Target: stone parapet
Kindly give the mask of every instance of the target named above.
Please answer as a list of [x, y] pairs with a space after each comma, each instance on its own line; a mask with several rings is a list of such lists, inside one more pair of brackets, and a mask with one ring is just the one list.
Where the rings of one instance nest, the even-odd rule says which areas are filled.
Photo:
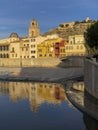
[[85, 59], [84, 66], [84, 78], [85, 88], [87, 91], [88, 93], [89, 91], [89, 95], [90, 94], [96, 98], [98, 99], [98, 63], [96, 61], [88, 59]]

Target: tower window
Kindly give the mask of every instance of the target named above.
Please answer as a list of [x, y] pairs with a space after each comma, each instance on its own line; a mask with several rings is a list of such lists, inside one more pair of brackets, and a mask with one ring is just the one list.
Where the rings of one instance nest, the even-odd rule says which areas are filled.
[[34, 26], [34, 23], [32, 23], [32, 26]]

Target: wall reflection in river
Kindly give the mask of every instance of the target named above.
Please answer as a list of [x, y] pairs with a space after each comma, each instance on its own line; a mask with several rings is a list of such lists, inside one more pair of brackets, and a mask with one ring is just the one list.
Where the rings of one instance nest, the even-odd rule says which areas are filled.
[[12, 102], [16, 102], [22, 99], [28, 99], [30, 104], [31, 110], [33, 111], [37, 111], [38, 107], [43, 103], [45, 102], [55, 104], [59, 104], [64, 100], [66, 99], [65, 91], [62, 85], [58, 84], [41, 83], [33, 83], [27, 82], [29, 83], [21, 82], [0, 82], [0, 93], [3, 94], [8, 94], [10, 98], [10, 99]]
[[76, 81], [77, 82], [73, 82], [69, 85], [71, 86], [69, 91], [71, 92], [71, 94], [69, 93], [69, 97], [74, 97], [72, 99], [73, 103], [74, 101], [78, 107], [82, 109], [81, 110], [85, 111], [90, 114], [93, 118], [98, 119], [98, 99], [96, 99], [87, 92], [85, 88], [84, 83], [83, 81], [78, 82]]
[[74, 82], [70, 82], [69, 87], [70, 85], [70, 89], [67, 90], [68, 96], [72, 103], [75, 104], [76, 107], [83, 112], [84, 112], [83, 114], [83, 118], [86, 128], [86, 130], [97, 130], [98, 128], [98, 99], [96, 99], [88, 93], [85, 89], [84, 82], [82, 81], [78, 82], [76, 81], [72, 81]]

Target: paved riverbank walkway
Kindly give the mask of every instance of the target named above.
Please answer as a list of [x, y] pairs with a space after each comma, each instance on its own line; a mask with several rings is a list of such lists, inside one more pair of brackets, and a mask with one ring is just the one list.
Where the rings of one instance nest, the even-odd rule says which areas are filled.
[[38, 67], [18, 68], [14, 68], [0, 67], [0, 80], [9, 80], [10, 82], [10, 80], [14, 81], [12, 80], [19, 81], [33, 81], [48, 82], [64, 82], [66, 80], [74, 78], [83, 76], [83, 68], [61, 68], [57, 67], [53, 68], [42, 68]]

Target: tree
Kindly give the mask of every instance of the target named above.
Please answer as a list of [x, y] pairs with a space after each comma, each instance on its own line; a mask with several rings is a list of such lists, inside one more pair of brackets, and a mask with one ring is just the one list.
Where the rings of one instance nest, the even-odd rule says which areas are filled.
[[64, 27], [64, 24], [60, 24], [59, 27]]
[[88, 26], [87, 30], [84, 35], [86, 43], [86, 47], [87, 45], [89, 49], [90, 47], [90, 53], [96, 54], [97, 52], [98, 54], [98, 21], [97, 21], [89, 27]]
[[75, 21], [75, 24], [79, 24], [80, 22], [79, 21]]

